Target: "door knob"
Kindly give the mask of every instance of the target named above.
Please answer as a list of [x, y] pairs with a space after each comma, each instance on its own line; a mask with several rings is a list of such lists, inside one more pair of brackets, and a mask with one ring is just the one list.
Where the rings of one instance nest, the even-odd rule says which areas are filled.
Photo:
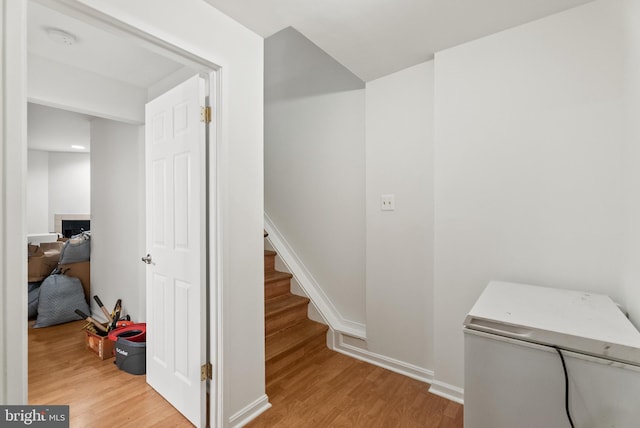
[[142, 257], [141, 260], [143, 262], [146, 264], [151, 264], [152, 260], [152, 258], [150, 254], [147, 254], [146, 257]]

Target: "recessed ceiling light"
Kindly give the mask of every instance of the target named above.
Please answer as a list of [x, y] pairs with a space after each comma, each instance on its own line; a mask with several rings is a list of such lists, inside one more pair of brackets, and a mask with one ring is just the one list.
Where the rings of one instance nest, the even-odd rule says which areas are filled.
[[47, 28], [46, 31], [49, 38], [57, 43], [66, 45], [70, 46], [74, 45], [77, 41], [77, 37], [72, 34], [62, 30], [53, 28]]
[[71, 148], [79, 150], [85, 149], [85, 146], [77, 145], [72, 145]]

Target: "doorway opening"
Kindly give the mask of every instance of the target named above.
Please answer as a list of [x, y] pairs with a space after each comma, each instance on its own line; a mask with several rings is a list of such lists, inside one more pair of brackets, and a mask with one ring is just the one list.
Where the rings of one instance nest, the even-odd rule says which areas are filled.
[[[216, 107], [213, 124], [208, 127], [210, 149], [205, 154], [209, 166], [215, 170], [217, 123], [219, 113], [218, 66], [187, 51], [140, 32], [80, 5], [72, 6], [61, 0], [50, 2], [29, 1], [28, 6], [29, 62], [28, 99], [33, 104], [87, 115], [90, 119], [91, 161], [91, 228], [94, 236], [100, 229], [101, 243], [94, 239], [92, 254], [92, 294], [98, 294], [106, 301], [128, 293], [131, 315], [144, 321], [146, 310], [145, 266], [140, 262], [140, 255], [145, 255], [144, 232], [145, 213], [144, 194], [144, 104], [191, 76], [198, 74], [208, 76], [207, 96]], [[77, 40], [97, 43], [91, 54], [84, 52], [80, 57], [57, 51], [52, 47], [30, 46], [61, 27], [67, 27], [66, 34], [87, 31], [84, 37], [76, 34]], [[215, 173], [202, 172], [210, 206], [203, 214], [210, 226], [204, 240], [209, 247], [213, 246], [216, 222], [209, 219], [216, 202]], [[216, 275], [209, 273], [206, 301], [212, 313], [217, 312]], [[219, 351], [217, 338], [222, 326], [218, 325], [206, 335], [206, 352], [215, 357]], [[211, 420], [215, 419], [220, 398], [220, 384], [211, 384]], [[135, 57], [148, 66], [138, 76], [139, 67], [130, 68]], [[122, 213], [122, 199], [129, 196], [128, 213]], [[210, 271], [215, 269], [216, 257], [211, 257], [206, 264]], [[105, 58], [115, 52], [122, 56], [104, 62]], [[209, 329], [208, 315], [199, 321]], [[105, 45], [107, 38], [118, 47]], [[129, 274], [123, 275], [123, 265]], [[40, 20], [32, 23], [32, 16]]]

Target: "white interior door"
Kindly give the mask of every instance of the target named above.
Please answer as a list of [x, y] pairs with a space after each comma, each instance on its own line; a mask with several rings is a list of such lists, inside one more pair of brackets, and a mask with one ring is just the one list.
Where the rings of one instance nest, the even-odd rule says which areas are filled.
[[206, 193], [205, 123], [201, 122], [201, 107], [205, 105], [206, 82], [198, 75], [146, 104], [146, 211], [147, 225], [146, 242], [149, 255], [147, 259], [147, 382], [197, 427], [206, 425], [206, 382], [201, 381], [201, 369], [206, 357], [206, 225], [205, 221]]

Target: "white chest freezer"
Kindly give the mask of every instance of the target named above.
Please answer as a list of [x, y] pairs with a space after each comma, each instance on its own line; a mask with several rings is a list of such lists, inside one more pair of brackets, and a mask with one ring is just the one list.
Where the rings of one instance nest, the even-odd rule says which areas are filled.
[[[490, 282], [464, 321], [465, 362], [464, 409], [464, 428], [571, 428], [569, 416], [576, 428], [640, 428], [640, 333], [607, 295], [504, 282]], [[558, 350], [563, 355], [565, 370]]]

